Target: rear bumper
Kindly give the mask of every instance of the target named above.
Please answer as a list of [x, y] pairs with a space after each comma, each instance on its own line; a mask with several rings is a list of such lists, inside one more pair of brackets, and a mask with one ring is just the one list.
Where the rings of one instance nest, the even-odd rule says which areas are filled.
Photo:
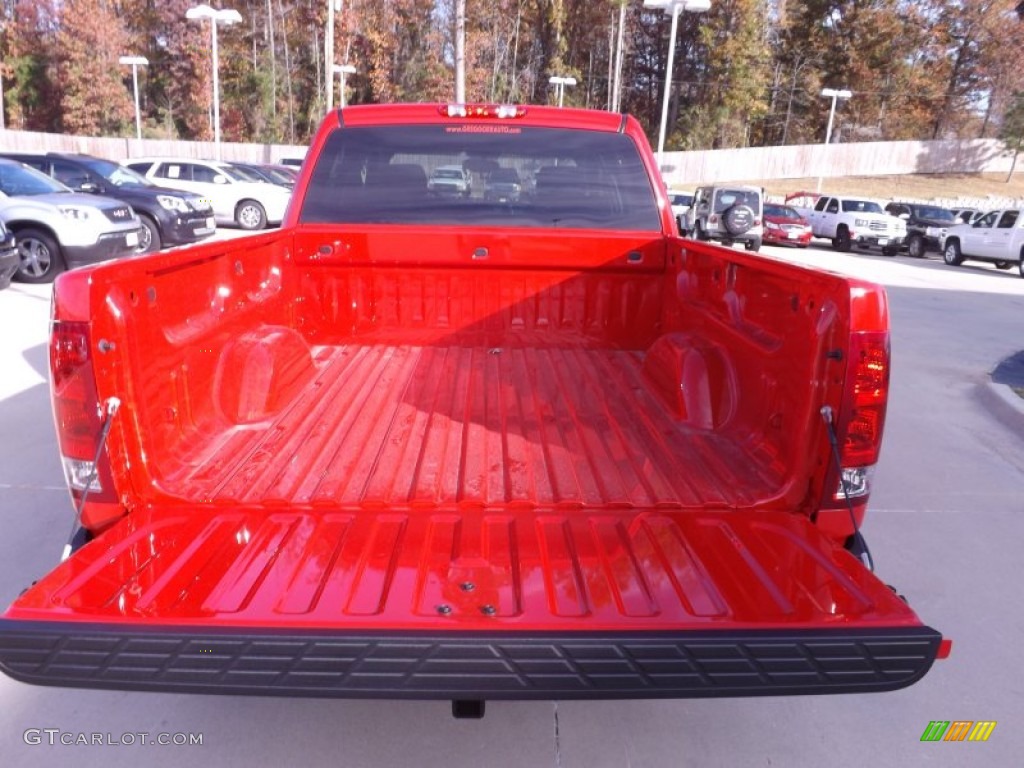
[[939, 652], [941, 634], [928, 627], [861, 629], [601, 633], [361, 632], [221, 629], [11, 620], [0, 620], [0, 669], [17, 680], [32, 684], [151, 691], [351, 698], [478, 699], [572, 699], [673, 698], [878, 692], [908, 687], [926, 674]]
[[733, 235], [723, 231], [708, 232], [708, 235], [711, 240], [728, 244], [752, 242], [763, 242], [763, 233], [753, 231], [737, 235]]

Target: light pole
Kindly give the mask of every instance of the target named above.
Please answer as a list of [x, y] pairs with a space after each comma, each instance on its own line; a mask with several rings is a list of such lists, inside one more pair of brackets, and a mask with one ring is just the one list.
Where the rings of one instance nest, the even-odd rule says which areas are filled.
[[345, 89], [346, 87], [346, 75], [351, 74], [355, 74], [357, 70], [353, 65], [332, 65], [332, 84], [333, 82], [333, 74], [337, 74], [340, 76], [339, 93], [339, 108], [344, 109], [346, 105]]
[[620, 111], [621, 78], [623, 61], [624, 27], [626, 16], [626, 10], [627, 4], [626, 0], [619, 0], [620, 4], [614, 64], [613, 89], [608, 111], [616, 112]]
[[328, 113], [333, 107], [333, 85], [334, 61], [335, 14], [342, 12], [343, 0], [327, 0], [327, 27], [324, 42], [325, 79], [326, 85], [326, 103]]
[[658, 143], [658, 161], [660, 167], [663, 156], [672, 78], [679, 14], [684, 11], [696, 13], [709, 11], [711, 4], [710, 0], [644, 0], [643, 7], [652, 10], [662, 10], [671, 17], [670, 41], [667, 64]]
[[465, 104], [465, 36], [466, 0], [456, 0], [455, 7], [456, 20], [455, 37], [455, 72], [456, 76], [455, 89], [455, 104]]
[[[831, 98], [831, 104], [827, 126], [825, 141], [826, 151], [831, 139], [834, 117], [838, 99], [848, 99], [852, 97], [852, 91], [845, 89], [838, 89], [824, 88], [821, 92], [821, 97]], [[816, 191], [820, 192], [822, 184], [822, 175], [819, 174], [817, 181], [817, 187]]]
[[148, 66], [148, 59], [141, 56], [132, 56], [128, 55], [119, 57], [119, 63], [123, 65], [128, 65], [132, 66], [134, 102], [137, 133], [137, 139], [141, 140], [142, 137], [137, 70], [139, 66]]
[[548, 82], [557, 86], [558, 100], [559, 109], [563, 107], [564, 93], [565, 86], [574, 86], [578, 83], [574, 77], [560, 76], [551, 76]]
[[219, 65], [217, 27], [219, 22], [228, 25], [241, 22], [242, 18], [239, 12], [233, 9], [224, 9], [216, 10], [205, 4], [189, 8], [186, 13], [186, 19], [195, 20], [209, 19], [211, 24], [213, 87], [215, 150], [216, 159], [220, 160], [220, 121], [219, 98]]

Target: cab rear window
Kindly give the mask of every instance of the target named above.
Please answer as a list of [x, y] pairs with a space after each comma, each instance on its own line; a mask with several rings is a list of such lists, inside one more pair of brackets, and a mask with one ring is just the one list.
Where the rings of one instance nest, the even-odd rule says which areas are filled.
[[[520, 126], [417, 125], [340, 128], [330, 136], [318, 160], [300, 212], [301, 223], [389, 223], [660, 231], [661, 224], [654, 191], [634, 143], [623, 134]], [[443, 166], [445, 176], [453, 169], [462, 169], [469, 186], [468, 194], [455, 196], [431, 190], [428, 179], [437, 179]], [[494, 183], [516, 178], [522, 189], [517, 196], [499, 199], [486, 193]]]

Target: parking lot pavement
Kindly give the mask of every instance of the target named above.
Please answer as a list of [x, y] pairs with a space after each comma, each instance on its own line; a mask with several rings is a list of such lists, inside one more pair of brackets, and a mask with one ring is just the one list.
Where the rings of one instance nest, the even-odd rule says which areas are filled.
[[[898, 588], [924, 620], [954, 640], [953, 653], [916, 686], [892, 694], [719, 700], [490, 703], [483, 721], [454, 721], [445, 702], [301, 700], [127, 693], [30, 687], [0, 676], [0, 765], [17, 766], [286, 765], [459, 767], [548, 766], [563, 768], [726, 766], [1006, 766], [1019, 765], [1024, 746], [1019, 645], [1024, 633], [1024, 614], [1019, 610], [1020, 550], [1024, 535], [1021, 488], [1024, 477], [1024, 436], [988, 409], [976, 394], [995, 364], [1021, 347], [1020, 320], [1024, 311], [1024, 279], [983, 266], [948, 267], [939, 261], [837, 253], [828, 249], [764, 249], [772, 258], [810, 263], [886, 284], [892, 312], [893, 377], [885, 440], [865, 529], [881, 577]], [[72, 517], [57, 458], [46, 385], [47, 287], [17, 285], [0, 294], [0, 517], [5, 529], [0, 551], [0, 603], [7, 604], [25, 585], [54, 566]], [[67, 746], [27, 743], [27, 729], [45, 729], [118, 735], [130, 732], [202, 732], [203, 747]], [[921, 743], [924, 728], [933, 720], [997, 720], [988, 743]]]
[[912, 258], [903, 253], [890, 258], [877, 252], [857, 251], [842, 253], [835, 251], [825, 240], [813, 240], [811, 247], [805, 249], [774, 246], [764, 246], [761, 251], [767, 255], [796, 263], [811, 265], [890, 286], [948, 291], [972, 291], [1013, 295], [1024, 295], [1024, 281], [1015, 269], [1006, 271], [997, 270], [993, 265], [977, 262], [966, 262], [958, 267], [948, 266], [934, 253], [923, 259]]
[[46, 382], [46, 358], [32, 351], [44, 346], [47, 340], [49, 308], [51, 287], [47, 285], [28, 285], [16, 282], [0, 292], [0, 328], [5, 329], [0, 334], [0, 399], [8, 398], [32, 387]]

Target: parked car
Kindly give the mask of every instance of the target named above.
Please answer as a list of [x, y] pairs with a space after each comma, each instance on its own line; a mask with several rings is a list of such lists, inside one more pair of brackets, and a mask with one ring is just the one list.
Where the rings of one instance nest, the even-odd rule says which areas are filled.
[[685, 223], [685, 215], [692, 204], [694, 196], [692, 192], [687, 192], [669, 189], [668, 194], [671, 208], [678, 227], [681, 233]]
[[259, 230], [270, 224], [278, 224], [282, 220], [290, 198], [290, 190], [271, 184], [250, 180], [224, 162], [165, 158], [140, 158], [123, 161], [125, 165], [160, 185], [195, 193], [210, 200], [217, 224], [234, 224], [246, 230]]
[[17, 271], [19, 264], [19, 255], [14, 235], [5, 226], [0, 220], [0, 289], [8, 287], [13, 276]]
[[941, 240], [947, 229], [957, 224], [958, 220], [950, 210], [938, 206], [896, 202], [885, 205], [886, 212], [905, 221], [907, 229], [907, 234], [903, 247], [911, 257], [922, 258], [930, 251], [938, 252], [941, 248]]
[[1017, 262], [1020, 275], [1024, 278], [1024, 210], [1017, 208], [991, 211], [978, 218], [971, 224], [960, 224], [948, 229], [942, 243], [943, 259], [947, 265], [957, 266], [968, 260], [991, 262], [999, 269], [1008, 269]]
[[487, 180], [484, 196], [486, 200], [497, 202], [517, 202], [522, 192], [522, 181], [517, 170], [513, 168], [498, 168], [490, 173]]
[[811, 223], [813, 236], [831, 240], [834, 249], [847, 253], [855, 246], [862, 250], [879, 249], [885, 256], [893, 256], [904, 244], [907, 230], [905, 221], [885, 212], [879, 203], [863, 198], [840, 195], [819, 195], [815, 193], [798, 192], [787, 195], [786, 202], [813, 199], [813, 207], [792, 206]]
[[763, 231], [763, 193], [759, 187], [732, 185], [701, 186], [696, 190], [692, 204], [685, 216], [685, 226], [680, 228], [681, 233], [699, 240], [717, 240], [729, 246], [740, 241], [748, 251], [758, 251], [762, 243]]
[[299, 168], [294, 166], [279, 164], [266, 164], [261, 166], [273, 172], [276, 172], [283, 180], [287, 179], [293, 187], [296, 182], [299, 174]]
[[763, 242], [767, 244], [784, 245], [790, 245], [805, 248], [809, 245], [812, 236], [812, 232], [809, 222], [794, 209], [790, 206], [772, 203], [764, 203], [764, 225]]
[[673, 213], [677, 218], [685, 214], [692, 204], [694, 197], [694, 193], [668, 189], [669, 200]]
[[132, 170], [116, 163], [89, 155], [52, 153], [46, 154], [21, 154], [5, 153], [0, 156], [20, 161], [50, 176], [75, 191], [103, 195], [129, 204], [137, 214], [141, 223], [139, 253], [156, 251], [165, 246], [189, 244], [211, 236], [216, 230], [212, 209], [207, 199], [198, 195], [158, 186]]
[[251, 168], [262, 175], [273, 183], [290, 189], [294, 188], [298, 176], [297, 169], [291, 167], [272, 164], [249, 164], [245, 167]]
[[130, 206], [120, 201], [96, 195], [77, 193], [46, 175], [18, 162], [0, 158], [0, 219], [16, 237], [20, 263], [14, 278], [31, 283], [49, 283], [63, 270], [137, 253], [140, 242], [140, 221]]
[[250, 180], [273, 184], [290, 189], [294, 187], [296, 176], [278, 171], [272, 166], [248, 163], [230, 163], [231, 167], [239, 171], [242, 175]]
[[460, 165], [444, 165], [435, 169], [431, 174], [427, 184], [428, 192], [437, 195], [450, 195], [462, 197], [469, 197], [472, 191], [472, 186], [470, 173]]

